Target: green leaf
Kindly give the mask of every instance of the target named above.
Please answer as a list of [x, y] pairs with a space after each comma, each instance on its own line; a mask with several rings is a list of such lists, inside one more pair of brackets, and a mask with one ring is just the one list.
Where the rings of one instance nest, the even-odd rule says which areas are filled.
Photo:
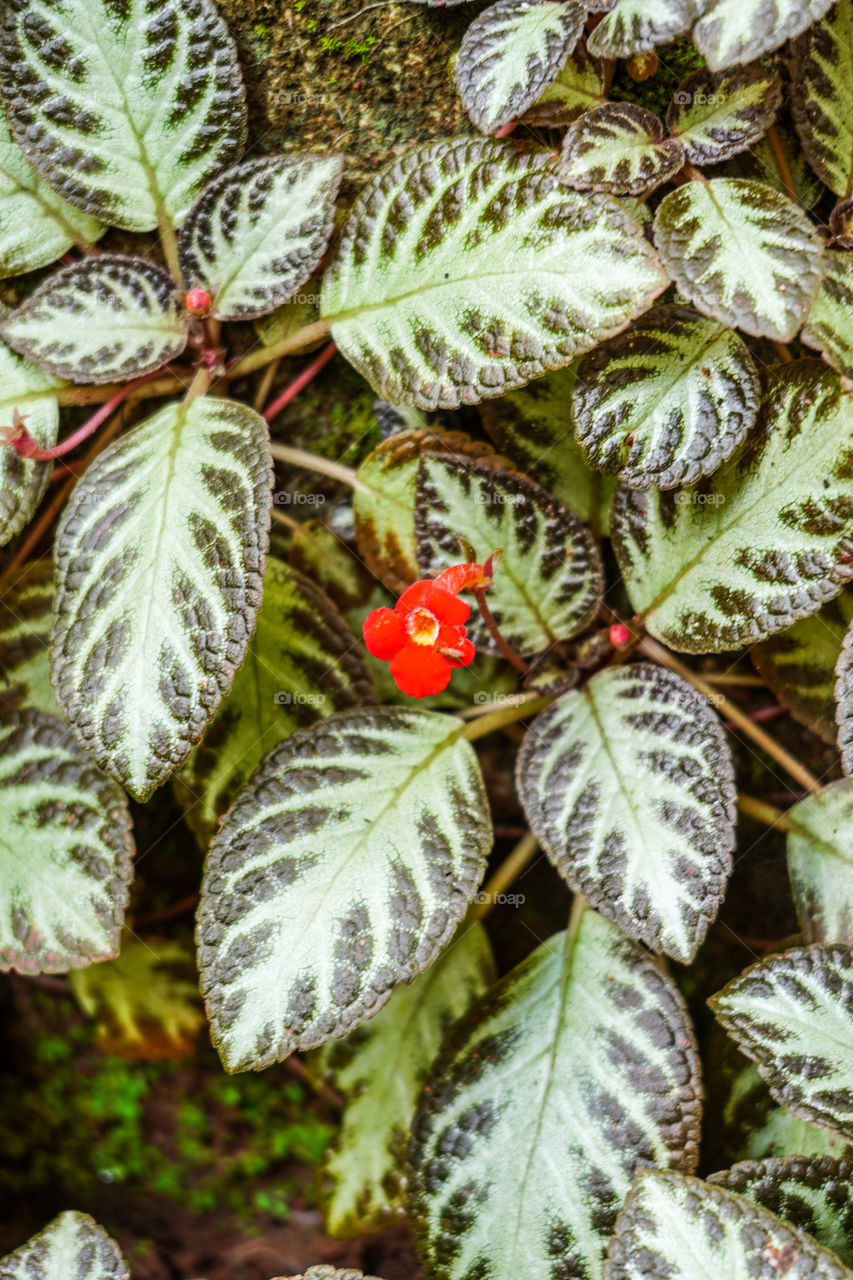
[[[418, 474], [415, 525], [420, 576], [432, 576], [459, 559], [459, 536], [470, 542], [480, 562], [500, 546], [504, 552], [488, 594], [488, 606], [506, 642], [522, 654], [535, 654], [582, 631], [596, 615], [603, 586], [603, 572], [599, 553], [590, 533], [567, 508], [526, 477], [447, 454], [424, 454]], [[498, 652], [479, 617], [472, 616], [468, 625], [470, 637], [487, 652]]]
[[129, 1280], [129, 1269], [117, 1245], [90, 1215], [66, 1210], [18, 1249], [0, 1260], [0, 1279], [10, 1280], [71, 1280]]
[[[330, 1265], [317, 1265], [309, 1268], [302, 1275], [291, 1277], [290, 1280], [378, 1280], [377, 1277], [365, 1275], [361, 1272], [351, 1268], [337, 1269]], [[431, 4], [444, 3], [450, 5], [461, 2], [461, 0], [413, 0], [414, 3], [427, 3]]]
[[634, 488], [658, 487], [665, 489], [695, 481], [714, 472], [733, 452], [756, 422], [760, 393], [759, 378], [747, 347], [733, 331], [680, 305], [658, 306], [632, 325], [631, 329], [588, 354], [579, 365], [572, 406], [577, 438], [589, 466], [615, 475]]
[[323, 283], [321, 311], [341, 352], [385, 400], [425, 408], [454, 407], [504, 393], [551, 369], [564, 366], [576, 355], [623, 328], [665, 288], [668, 280], [637, 222], [612, 199], [562, 190], [546, 154], [524, 154], [505, 143], [459, 139], [427, 145], [405, 154], [371, 182], [351, 207]]
[[853, 618], [853, 592], [844, 589], [840, 595], [823, 606], [819, 612], [770, 637], [752, 648], [750, 655], [757, 670], [777, 698], [795, 718], [828, 743], [836, 742], [835, 667], [839, 657], [844, 636]]
[[801, 326], [818, 291], [821, 277], [820, 242], [810, 221], [793, 202], [765, 184], [743, 179], [717, 178], [709, 182], [691, 181], [666, 196], [657, 209], [653, 234], [660, 256], [682, 294], [702, 313], [747, 333], [786, 342], [793, 338]]
[[475, 753], [454, 719], [416, 709], [383, 708], [346, 711], [292, 736], [269, 753], [249, 786], [239, 794], [209, 849], [198, 919], [199, 968], [214, 1040], [226, 1070], [261, 1069], [299, 1049], [315, 1048], [378, 1013], [397, 984], [409, 981], [431, 963], [454, 932], [481, 879], [492, 836], [484, 787]]
[[791, 44], [791, 112], [794, 124], [809, 163], [822, 182], [843, 200], [853, 195], [853, 1], [838, 0], [818, 23], [810, 27]]
[[717, 912], [730, 870], [735, 834], [735, 779], [725, 732], [707, 702], [681, 678], [651, 663], [608, 668], [593, 676], [582, 690], [570, 690], [538, 716], [525, 738], [517, 763], [517, 787], [530, 827], [564, 879], [606, 917], [634, 938], [689, 964]]
[[679, 87], [667, 112], [667, 127], [670, 134], [681, 141], [687, 161], [698, 166], [719, 163], [748, 148], [762, 136], [773, 121], [782, 102], [782, 84], [779, 75], [758, 63], [747, 67], [714, 73], [701, 69], [688, 76]]
[[697, 1160], [700, 1108], [699, 1064], [689, 1020], [677, 988], [645, 952], [597, 914], [585, 911], [577, 929], [548, 939], [473, 1007], [452, 1033], [422, 1099], [412, 1141], [412, 1217], [425, 1270], [432, 1280], [503, 1280], [508, 1277], [582, 1276], [598, 1280], [608, 1235], [635, 1170], [648, 1164], [692, 1170]]
[[57, 699], [82, 745], [138, 799], [145, 799], [179, 767], [217, 709], [244, 657], [260, 603], [270, 504], [271, 463], [265, 422], [247, 406], [224, 399], [206, 397], [168, 405], [101, 452], [77, 483], [59, 525], [56, 547], [57, 594], [52, 646], [52, 678]]
[[481, 925], [461, 926], [462, 931], [423, 976], [395, 991], [383, 1011], [340, 1041], [332, 1041], [318, 1052], [318, 1068], [346, 1098], [342, 1124], [324, 1164], [325, 1179], [330, 1185], [325, 1202], [327, 1230], [335, 1237], [361, 1235], [395, 1224], [405, 1207], [406, 1175], [403, 1163], [418, 1100], [446, 1031], [495, 980], [494, 967], [487, 935]]
[[270, 749], [297, 729], [342, 709], [374, 701], [372, 686], [362, 657], [345, 622], [323, 592], [292, 569], [270, 557], [266, 566], [263, 601], [245, 660], [236, 675], [231, 690], [201, 742], [191, 754], [178, 779], [178, 793], [190, 824], [206, 843], [218, 825], [218, 820]]
[[822, 261], [824, 272], [822, 284], [800, 335], [803, 342], [819, 350], [826, 361], [847, 379], [853, 380], [853, 255], [848, 252], [824, 250]]
[[570, 123], [580, 115], [607, 100], [605, 68], [602, 61], [589, 55], [585, 42], [581, 39], [563, 67], [534, 104], [522, 116], [523, 123], [549, 127], [561, 127]]
[[0, 731], [0, 970], [15, 969], [23, 973], [59, 973], [115, 956], [132, 872], [133, 841], [126, 799], [118, 787], [95, 768], [91, 760], [80, 751], [67, 727], [57, 718], [31, 709], [5, 715]]
[[688, 30], [696, 19], [700, 6], [696, 0], [616, 0], [614, 5], [600, 6], [610, 8], [595, 29], [588, 41], [589, 51], [597, 56], [607, 58], [625, 58], [635, 53], [651, 50], [657, 45], [667, 43]]
[[774, 125], [787, 165], [786, 175], [782, 174], [777, 156], [766, 137], [759, 140], [748, 152], [742, 153], [738, 165], [744, 169], [743, 176], [755, 179], [772, 187], [787, 197], [789, 176], [793, 178], [796, 198], [801, 207], [806, 210], [812, 210], [825, 194], [825, 190], [808, 165], [794, 132], [778, 121]]
[[585, 6], [577, 0], [498, 0], [474, 20], [465, 33], [454, 68], [454, 77], [464, 107], [479, 130], [486, 135], [520, 117], [550, 83], [567, 59], [582, 33], [586, 15]]
[[289, 565], [324, 591], [339, 610], [344, 611], [354, 608], [366, 601], [375, 585], [372, 576], [350, 545], [321, 519], [317, 517], [299, 522], [298, 528], [293, 530], [288, 550]]
[[743, 1196], [810, 1235], [847, 1265], [853, 1263], [853, 1160], [818, 1157], [791, 1156], [786, 1158], [740, 1163], [728, 1170], [712, 1175], [708, 1182]]
[[86, 213], [126, 230], [141, 231], [180, 221], [209, 177], [238, 158], [246, 136], [246, 110], [235, 45], [211, 0], [126, 0], [118, 6], [110, 0], [9, 0], [0, 34], [1, 86], [15, 137], [22, 141], [28, 159], [57, 192]]
[[678, 650], [697, 653], [715, 652], [756, 642], [816, 611], [850, 579], [853, 548], [853, 483], [848, 463], [853, 443], [853, 400], [842, 392], [838, 376], [816, 360], [789, 363], [770, 376], [757, 427], [739, 455], [714, 477], [677, 493], [619, 489], [611, 512], [614, 547], [632, 602], [652, 634]]
[[[64, 383], [20, 357], [0, 341], [0, 426], [12, 426], [15, 408], [24, 417], [27, 430], [41, 448], [48, 449], [55, 446], [59, 424], [59, 408], [55, 393]], [[21, 458], [13, 447], [0, 445], [0, 547], [20, 532], [29, 521], [41, 501], [50, 478], [52, 463]]]
[[693, 30], [693, 41], [713, 72], [733, 65], [752, 62], [796, 36], [825, 14], [834, 0], [711, 0], [701, 5], [702, 15]]
[[787, 839], [788, 870], [803, 938], [807, 942], [853, 944], [853, 781], [846, 778], [826, 785], [818, 794], [812, 795], [794, 805], [786, 815], [790, 828]]
[[601, 534], [608, 533], [610, 504], [616, 485], [615, 480], [601, 475], [587, 466], [571, 425], [570, 405], [578, 367], [577, 362], [566, 369], [557, 371], [509, 393], [500, 399], [484, 401], [480, 410], [484, 428], [498, 448], [512, 458], [530, 477], [550, 492], [582, 521]]
[[0, 599], [0, 714], [23, 707], [32, 707], [55, 715], [59, 714], [50, 682], [49, 641], [54, 595], [52, 562], [47, 559], [28, 562], [13, 574], [13, 578]]
[[107, 230], [102, 224], [85, 215], [62, 199], [36, 172], [11, 136], [4, 112], [0, 110], [0, 278], [35, 270], [51, 264], [75, 244], [92, 244]]
[[308, 280], [325, 250], [333, 230], [335, 203], [343, 166], [342, 156], [289, 155], [246, 162], [219, 175], [206, 187], [188, 215], [179, 239], [180, 266], [188, 286], [201, 285], [209, 290], [213, 298], [212, 315], [222, 320], [250, 319], [273, 311]]
[[120, 381], [154, 370], [180, 354], [186, 345], [188, 321], [179, 303], [176, 283], [166, 271], [145, 259], [122, 255], [99, 255], [69, 267], [51, 276], [0, 324], [0, 334], [16, 352], [57, 375], [79, 382], [99, 384]]
[[836, 1130], [847, 1138], [853, 1137], [853, 950], [846, 945], [810, 946], [775, 954], [754, 964], [709, 1001], [714, 1013], [744, 1054], [755, 1061], [774, 1098], [801, 1118]]
[[[853, 1154], [850, 1147], [841, 1136], [827, 1129], [810, 1124], [793, 1115], [788, 1109], [774, 1105], [767, 1087], [753, 1063], [748, 1062], [734, 1079], [722, 1117], [723, 1144], [732, 1150], [734, 1159], [748, 1161], [759, 1160], [771, 1157], [804, 1156], [828, 1156], [839, 1158]], [[741, 1060], [731, 1041], [726, 1041], [733, 1055]]]
[[567, 186], [583, 190], [638, 195], [649, 191], [667, 181], [682, 167], [684, 159], [681, 144], [676, 140], [663, 137], [663, 124], [651, 111], [629, 102], [614, 102], [595, 107], [573, 122], [565, 135], [559, 170], [560, 181]]
[[783, 1275], [789, 1280], [850, 1280], [853, 1275], [835, 1256], [802, 1232], [744, 1197], [715, 1185], [675, 1173], [644, 1170], [638, 1175], [618, 1218], [605, 1269], [606, 1280], [697, 1280], [698, 1276], [776, 1280]]

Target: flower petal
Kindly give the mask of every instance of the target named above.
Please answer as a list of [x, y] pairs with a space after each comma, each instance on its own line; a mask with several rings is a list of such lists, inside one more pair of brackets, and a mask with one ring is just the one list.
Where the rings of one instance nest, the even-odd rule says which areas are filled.
[[447, 658], [453, 668], [458, 668], [468, 666], [476, 655], [475, 645], [465, 636], [459, 644], [452, 646], [453, 654], [446, 653]]
[[363, 638], [368, 651], [374, 656], [383, 660], [392, 659], [401, 649], [406, 642], [404, 625], [401, 618], [394, 610], [384, 607], [372, 611], [363, 622]]
[[441, 572], [434, 581], [441, 588], [455, 595], [460, 591], [475, 588], [484, 589], [490, 585], [491, 579], [486, 573], [483, 565], [475, 563], [465, 563], [451, 566]]
[[430, 648], [411, 644], [404, 647], [391, 662], [389, 669], [397, 687], [401, 692], [415, 698], [423, 697], [438, 693], [446, 688], [451, 678], [452, 668], [450, 661]]
[[430, 578], [415, 583], [406, 590], [397, 602], [396, 609], [398, 613], [406, 614], [416, 607], [426, 607], [442, 622], [453, 624], [464, 624], [470, 616], [470, 606], [434, 583]]

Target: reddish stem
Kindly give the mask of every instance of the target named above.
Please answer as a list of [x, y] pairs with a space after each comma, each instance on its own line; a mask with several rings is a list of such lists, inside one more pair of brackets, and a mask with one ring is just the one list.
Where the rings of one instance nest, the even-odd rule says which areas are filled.
[[502, 654], [519, 672], [525, 675], [529, 673], [531, 668], [509, 644], [501, 634], [485, 599], [485, 592], [481, 590], [472, 591], [484, 622], [492, 638]]
[[336, 353], [337, 349], [335, 343], [331, 341], [293, 382], [289, 384], [267, 408], [262, 415], [268, 423], [301, 391], [332, 358]]
[[[35, 461], [47, 461], [61, 457], [70, 452], [89, 437], [109, 418], [128, 396], [162, 372], [159, 370], [151, 372], [124, 385], [74, 432], [62, 442], [50, 449], [42, 449], [36, 445], [26, 428], [21, 425], [18, 436], [9, 438], [6, 442], [17, 449], [20, 455]], [[10, 434], [17, 428], [6, 429]]]

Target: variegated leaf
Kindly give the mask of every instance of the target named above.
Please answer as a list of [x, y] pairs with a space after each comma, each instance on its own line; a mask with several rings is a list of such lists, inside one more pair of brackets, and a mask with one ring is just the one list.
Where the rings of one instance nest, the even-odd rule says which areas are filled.
[[[721, 1116], [722, 1128], [717, 1131], [723, 1138], [724, 1158], [741, 1161], [752, 1161], [793, 1156], [828, 1156], [837, 1159], [853, 1156], [853, 1150], [840, 1135], [794, 1116], [788, 1109], [775, 1104], [764, 1081], [753, 1063], [748, 1061], [734, 1078]], [[726, 1044], [739, 1061], [743, 1061], [730, 1040]], [[715, 1151], [714, 1159], [720, 1160]]]
[[551, 82], [570, 54], [582, 33], [586, 15], [585, 6], [578, 0], [497, 0], [473, 21], [464, 36], [455, 65], [454, 76], [464, 107], [479, 130], [488, 135], [523, 114]]
[[560, 874], [598, 910], [632, 937], [687, 964], [693, 957], [719, 907], [729, 874], [735, 835], [735, 786], [732, 762], [721, 724], [702, 696], [678, 676], [650, 663], [608, 668], [593, 676], [582, 690], [569, 690], [538, 717], [526, 735], [517, 763], [518, 789], [530, 826]]
[[98, 240], [106, 229], [104, 225], [87, 216], [61, 198], [39, 175], [26, 159], [22, 150], [12, 139], [4, 112], [0, 110], [0, 277], [10, 276], [44, 267], [52, 263], [74, 244], [88, 246]]
[[75, 1211], [66, 1211], [61, 1213], [40, 1232], [15, 1251], [0, 1260], [0, 1280], [71, 1280], [129, 1280], [129, 1269], [116, 1243], [96, 1221], [86, 1214]]
[[91, 760], [81, 752], [67, 727], [56, 717], [31, 709], [7, 714], [0, 726], [0, 970], [15, 969], [24, 973], [61, 973], [116, 955], [132, 871], [133, 841], [126, 799], [117, 785], [98, 771]]
[[626, 58], [633, 54], [650, 50], [658, 45], [667, 43], [690, 29], [700, 10], [699, 0], [615, 0], [588, 40], [589, 51], [596, 56], [607, 58]]
[[202, 285], [213, 297], [212, 315], [222, 320], [249, 319], [273, 311], [308, 280], [326, 248], [333, 229], [336, 197], [344, 162], [341, 156], [290, 155], [248, 161], [219, 175], [206, 187], [188, 215], [179, 239], [181, 269], [188, 286]]
[[789, 830], [787, 838], [787, 854], [788, 870], [803, 938], [807, 942], [853, 944], [853, 781], [846, 778], [826, 785], [818, 794], [811, 795], [794, 805], [786, 814]]
[[610, 198], [586, 196], [560, 188], [546, 154], [523, 154], [506, 143], [460, 139], [426, 145], [406, 154], [375, 178], [353, 203], [324, 279], [321, 311], [340, 350], [385, 400], [427, 408], [454, 407], [504, 393], [549, 370], [569, 364], [575, 355], [623, 328], [665, 288], [668, 280], [638, 223]]
[[352, 546], [350, 533], [337, 532], [332, 522], [326, 524], [320, 516], [299, 522], [298, 528], [293, 530], [288, 549], [288, 564], [321, 589], [340, 611], [346, 611], [365, 603], [375, 586], [374, 579]]
[[706, 653], [752, 644], [817, 611], [853, 577], [853, 399], [842, 392], [838, 375], [816, 360], [785, 364], [770, 376], [757, 427], [740, 453], [711, 479], [675, 492], [620, 489], [613, 503], [611, 528], [616, 553], [632, 602], [652, 634], [680, 651]]
[[607, 100], [606, 77], [604, 63], [588, 53], [585, 42], [581, 39], [555, 78], [522, 117], [523, 123], [549, 127], [560, 127], [570, 123], [580, 115]]
[[714, 74], [703, 69], [692, 73], [680, 85], [667, 112], [667, 127], [670, 134], [681, 141], [686, 160], [695, 165], [717, 164], [748, 148], [762, 136], [773, 121], [782, 102], [782, 84], [778, 74], [757, 64]]
[[772, 187], [786, 196], [790, 194], [789, 182], [793, 179], [793, 189], [797, 201], [804, 210], [812, 210], [825, 195], [825, 189], [808, 165], [794, 132], [778, 120], [774, 125], [781, 148], [783, 162], [787, 162], [785, 175], [780, 168], [780, 159], [766, 137], [762, 138], [747, 152], [742, 153], [738, 162], [738, 168], [743, 170], [743, 176], [757, 180]]
[[243, 404], [205, 396], [168, 405], [104, 450], [79, 480], [62, 515], [56, 542], [57, 594], [52, 643], [52, 680], [58, 701], [82, 745], [138, 799], [145, 799], [182, 764], [218, 707], [246, 653], [260, 603], [270, 504], [271, 462], [264, 420]]
[[798, 35], [827, 12], [833, 0], [707, 0], [701, 6], [702, 15], [693, 30], [693, 40], [711, 70], [716, 71], [735, 65], [754, 61]]
[[[539, 486], [525, 477], [446, 454], [425, 454], [418, 473], [415, 524], [418, 560], [422, 576], [433, 576], [459, 558], [459, 536], [468, 541], [481, 561], [500, 546], [504, 552], [488, 594], [488, 606], [505, 640], [516, 650], [528, 656], [579, 633], [594, 619], [604, 582], [600, 557], [592, 536], [570, 511]], [[477, 645], [489, 652], [498, 652], [479, 617], [472, 616], [467, 629]]]
[[709, 1001], [720, 1022], [737, 1043], [742, 1052], [755, 1061], [774, 1098], [801, 1118], [834, 1129], [848, 1138], [853, 1137], [853, 947], [827, 944], [780, 952], [754, 964]]
[[575, 439], [571, 421], [571, 395], [576, 382], [578, 362], [571, 366], [532, 382], [499, 399], [483, 401], [481, 415], [485, 429], [498, 448], [510, 456], [530, 477], [549, 491], [597, 535], [607, 534], [609, 527], [609, 507], [616, 485], [615, 480], [589, 468]]
[[[352, 1268], [338, 1269], [330, 1265], [318, 1265], [311, 1267], [301, 1275], [290, 1277], [290, 1280], [378, 1280], [377, 1277], [364, 1275], [359, 1271]], [[462, 0], [413, 0], [414, 3], [436, 4], [440, 3], [449, 5], [462, 2]]]
[[853, 253], [840, 251], [824, 250], [822, 261], [824, 273], [822, 284], [800, 335], [803, 342], [819, 350], [826, 361], [847, 379], [853, 380]]
[[50, 683], [49, 641], [54, 595], [52, 562], [48, 559], [29, 562], [10, 575], [10, 581], [0, 600], [0, 714], [23, 707], [33, 707], [52, 714], [59, 715]]
[[776, 697], [795, 718], [829, 743], [836, 742], [835, 668], [846, 631], [853, 620], [853, 592], [844, 589], [839, 596], [822, 607], [818, 612], [752, 647], [750, 655], [757, 670]]
[[394, 1224], [404, 1210], [407, 1181], [405, 1158], [411, 1126], [420, 1095], [447, 1030], [496, 979], [487, 933], [480, 924], [462, 924], [460, 933], [427, 971], [409, 986], [400, 986], [380, 1014], [339, 1041], [332, 1041], [318, 1052], [316, 1067], [347, 1099], [342, 1122], [323, 1166], [327, 1185], [325, 1204], [327, 1230], [335, 1237], [360, 1235]]
[[853, 1264], [853, 1162], [850, 1158], [836, 1159], [827, 1156], [809, 1157], [796, 1155], [785, 1158], [740, 1163], [725, 1171], [713, 1175], [707, 1180], [712, 1184], [744, 1196], [815, 1239], [848, 1266]]
[[605, 1269], [605, 1280], [698, 1280], [699, 1276], [772, 1280], [853, 1280], [853, 1274], [829, 1251], [785, 1221], [745, 1198], [721, 1187], [676, 1173], [642, 1171], [637, 1177], [618, 1218]]
[[176, 783], [188, 822], [205, 843], [215, 830], [220, 817], [270, 749], [297, 729], [346, 707], [374, 702], [373, 689], [360, 651], [353, 647], [352, 633], [324, 593], [296, 572], [271, 557], [266, 564], [263, 601], [247, 654], [228, 695], [201, 742], [191, 754]]
[[379, 1012], [399, 982], [408, 982], [431, 963], [455, 931], [481, 878], [492, 837], [485, 791], [476, 756], [455, 719], [418, 710], [385, 707], [345, 711], [293, 736], [270, 751], [248, 787], [241, 790], [212, 843], [206, 865], [198, 918], [199, 968], [214, 1040], [226, 1070], [261, 1069], [299, 1049], [317, 1047]]
[[649, 110], [628, 102], [615, 102], [596, 107], [584, 114], [570, 126], [565, 136], [559, 170], [560, 181], [571, 188], [618, 194], [639, 194], [650, 191], [673, 176], [682, 167], [684, 156], [680, 142], [671, 138], [664, 139], [662, 122]]
[[791, 44], [791, 114], [808, 161], [823, 183], [844, 201], [853, 194], [853, 0], [837, 0], [820, 22], [810, 27]]
[[851, 622], [844, 636], [835, 669], [836, 679], [834, 692], [836, 703], [837, 738], [843, 771], [849, 777], [853, 777], [853, 622]]
[[508, 1277], [601, 1277], [602, 1256], [619, 1207], [636, 1169], [650, 1164], [690, 1171], [696, 1166], [700, 1111], [699, 1065], [688, 1015], [674, 983], [659, 970], [651, 957], [600, 916], [587, 910], [576, 928], [543, 943], [462, 1018], [449, 1039], [423, 1096], [413, 1135], [411, 1212], [425, 1269], [431, 1280], [504, 1280]]
[[[0, 426], [13, 426], [13, 411], [18, 409], [28, 431], [42, 449], [49, 449], [55, 446], [59, 424], [59, 408], [55, 392], [65, 384], [19, 356], [0, 340]], [[4, 545], [24, 528], [41, 501], [50, 477], [53, 463], [25, 459], [11, 446], [0, 444], [0, 546]]]
[[571, 402], [577, 438], [589, 466], [618, 476], [627, 484], [640, 489], [655, 485], [665, 490], [710, 475], [729, 457], [755, 423], [760, 395], [760, 381], [748, 349], [735, 332], [682, 306], [668, 305], [654, 308], [624, 333], [582, 358]]
[[24, 147], [27, 158], [57, 192], [86, 213], [112, 225], [139, 232], [180, 222], [208, 178], [238, 158], [245, 139], [246, 107], [235, 47], [214, 4], [207, 0], [129, 0], [117, 6], [109, 0], [9, 0], [0, 29], [0, 87], [8, 109], [13, 133]]
[[806, 216], [791, 200], [764, 184], [742, 179], [717, 178], [710, 181], [690, 181], [665, 197], [655, 215], [654, 238], [663, 262], [683, 295], [702, 313], [755, 336], [764, 336], [787, 343], [801, 326], [818, 291], [822, 273], [817, 233]]
[[166, 271], [145, 259], [121, 255], [97, 255], [67, 268], [46, 279], [42, 285], [0, 324], [0, 334], [15, 351], [54, 374], [78, 382], [99, 384], [124, 380], [158, 368], [181, 353], [187, 341], [188, 320], [179, 303], [176, 283]]

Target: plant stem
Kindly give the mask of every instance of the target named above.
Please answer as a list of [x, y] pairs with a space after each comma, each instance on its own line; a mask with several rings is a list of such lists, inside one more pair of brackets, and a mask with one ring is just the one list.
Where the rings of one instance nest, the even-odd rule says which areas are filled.
[[588, 905], [584, 897], [579, 893], [575, 893], [572, 903], [569, 920], [567, 926], [567, 947], [570, 955], [576, 941], [582, 919]]
[[276, 359], [270, 364], [266, 368], [257, 388], [253, 402], [253, 407], [256, 412], [260, 413], [268, 398], [280, 363], [280, 359]]
[[337, 351], [336, 345], [331, 341], [312, 362], [304, 369], [302, 373], [281, 392], [263, 412], [262, 416], [269, 423], [288, 404], [296, 397], [301, 390], [311, 382], [316, 375], [333, 357]]
[[502, 635], [486, 602], [484, 590], [472, 590], [473, 594], [484, 622], [493, 640], [505, 658], [523, 675], [527, 675], [531, 668], [509, 644]]
[[273, 457], [280, 461], [292, 464], [293, 466], [308, 469], [338, 480], [361, 492], [370, 493], [370, 489], [361, 482], [354, 470], [340, 463], [306, 451], [273, 442], [270, 447]]
[[460, 729], [459, 735], [471, 742], [514, 723], [526, 717], [534, 716], [554, 701], [556, 695], [539, 695], [526, 700], [522, 703], [517, 703], [489, 712], [467, 724], [465, 728]]
[[183, 278], [179, 259], [177, 235], [175, 229], [170, 222], [164, 216], [160, 221], [159, 229], [162, 248], [168, 269], [179, 286], [183, 285]]
[[637, 647], [649, 657], [673, 671], [691, 684], [709, 700], [713, 706], [765, 751], [809, 792], [816, 795], [822, 788], [817, 778], [786, 750], [759, 727], [735, 704], [730, 701], [653, 639], [646, 636]]
[[24, 455], [33, 461], [47, 461], [65, 456], [92, 435], [136, 389], [153, 380], [155, 373], [149, 373], [123, 386], [75, 431], [63, 441], [50, 449], [37, 449]]
[[487, 882], [480, 894], [487, 900], [475, 903], [470, 912], [472, 919], [482, 920], [490, 913], [494, 905], [494, 899], [504, 892], [526, 868], [532, 860], [539, 846], [537, 838], [528, 831], [518, 842]]
[[[54, 393], [60, 407], [80, 407], [110, 401], [126, 384], [109, 384], [98, 386], [72, 386], [59, 389]], [[166, 396], [183, 390], [187, 384], [185, 379], [193, 376], [189, 370], [184, 378], [179, 373], [163, 376], [160, 370], [161, 376], [147, 383], [145, 387], [131, 393], [128, 397], [129, 401]]]
[[772, 805], [753, 797], [743, 794], [738, 794], [737, 806], [740, 811], [772, 828], [778, 828], [784, 831], [792, 830], [792, 824], [784, 812]]
[[793, 202], [799, 205], [799, 199], [795, 181], [783, 142], [776, 126], [772, 125], [767, 129], [766, 136], [777, 164], [782, 181], [788, 195]]
[[298, 352], [304, 348], [326, 337], [329, 332], [329, 325], [324, 319], [305, 326], [266, 348], [262, 347], [248, 353], [237, 361], [227, 372], [225, 376], [229, 379], [245, 375], [265, 366], [280, 357]]

